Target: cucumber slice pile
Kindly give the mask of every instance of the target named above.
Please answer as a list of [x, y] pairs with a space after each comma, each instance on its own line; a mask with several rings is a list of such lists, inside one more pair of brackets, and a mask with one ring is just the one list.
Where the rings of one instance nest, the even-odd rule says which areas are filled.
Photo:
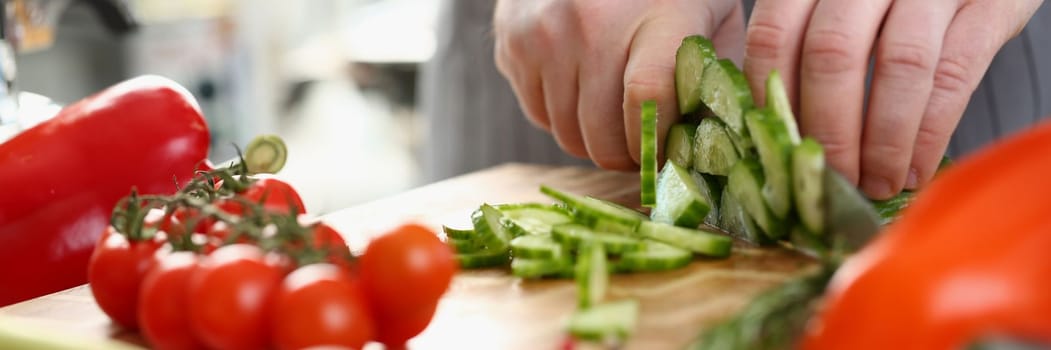
[[674, 163], [668, 162], [661, 172], [658, 182], [657, 204], [652, 211], [650, 218], [654, 221], [686, 227], [697, 227], [705, 218], [710, 210], [709, 198], [704, 196], [688, 170]]
[[693, 140], [694, 140], [697, 126], [693, 124], [676, 124], [671, 127], [666, 138], [665, 153], [668, 159], [668, 162], [676, 164], [681, 167], [688, 168], [692, 166], [693, 154]]

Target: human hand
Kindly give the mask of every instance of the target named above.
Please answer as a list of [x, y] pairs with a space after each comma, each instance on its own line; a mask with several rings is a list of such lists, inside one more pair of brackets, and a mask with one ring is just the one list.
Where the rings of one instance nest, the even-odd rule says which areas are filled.
[[527, 117], [535, 124], [552, 133], [563, 150], [578, 157], [588, 157], [599, 167], [623, 170], [636, 169], [640, 158], [640, 105], [645, 100], [667, 101], [658, 104], [660, 119], [657, 131], [661, 138], [678, 118], [674, 79], [675, 53], [683, 38], [694, 33], [711, 37], [721, 55], [741, 59], [744, 39], [743, 12], [739, 0], [606, 1], [602, 0], [499, 0], [494, 14], [495, 58], [500, 71], [510, 82]]
[[[772, 68], [782, 72], [803, 133], [815, 137], [825, 146], [828, 162], [873, 198], [886, 199], [904, 188], [919, 188], [932, 178], [970, 98], [998, 50], [1020, 32], [1043, 1], [1036, 0], [757, 0], [747, 32], [744, 67], [758, 101], [763, 101], [763, 81]], [[872, 56], [875, 62], [867, 110], [863, 110], [867, 68]]]

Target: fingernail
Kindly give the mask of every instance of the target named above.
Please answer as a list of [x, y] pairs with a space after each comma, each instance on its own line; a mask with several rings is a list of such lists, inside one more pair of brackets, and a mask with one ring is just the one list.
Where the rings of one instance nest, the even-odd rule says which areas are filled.
[[905, 188], [909, 190], [915, 190], [918, 186], [918, 171], [914, 168], [910, 168], [905, 184]]
[[862, 189], [869, 196], [874, 199], [884, 199], [892, 196], [890, 183], [883, 179], [878, 177], [876, 178], [871, 178], [863, 179]]

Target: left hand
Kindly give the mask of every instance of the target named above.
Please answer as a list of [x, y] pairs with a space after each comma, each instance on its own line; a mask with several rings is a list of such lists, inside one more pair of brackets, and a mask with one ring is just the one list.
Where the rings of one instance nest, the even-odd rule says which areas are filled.
[[[757, 0], [747, 32], [744, 67], [758, 101], [763, 101], [763, 82], [771, 68], [781, 71], [797, 114], [802, 134], [813, 136], [825, 146], [829, 163], [873, 198], [885, 200], [904, 188], [915, 189], [931, 179], [972, 94], [1001, 47], [1020, 32], [1042, 2], [1037, 0]], [[863, 110], [865, 99], [865, 79], [871, 56], [876, 58], [867, 110]]]

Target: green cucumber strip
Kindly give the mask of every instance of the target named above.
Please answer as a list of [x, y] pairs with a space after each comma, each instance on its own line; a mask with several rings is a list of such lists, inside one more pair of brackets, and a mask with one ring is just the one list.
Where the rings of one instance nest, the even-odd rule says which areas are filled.
[[701, 89], [701, 100], [715, 115], [726, 123], [730, 131], [735, 132], [739, 135], [745, 135], [745, 127], [743, 117], [744, 112], [753, 107], [753, 99], [750, 88], [743, 74], [730, 59], [719, 59], [714, 63], [707, 66], [702, 76]]
[[623, 253], [620, 258], [614, 265], [614, 270], [626, 272], [641, 272], [670, 270], [680, 268], [689, 264], [692, 259], [692, 255], [690, 251], [652, 240], [643, 240], [643, 249], [636, 251]]
[[706, 118], [700, 122], [696, 130], [693, 145], [693, 169], [702, 173], [726, 176], [733, 165], [740, 158], [729, 136], [724, 124], [713, 118]]
[[498, 208], [504, 214], [504, 224], [511, 232], [513, 236], [550, 234], [552, 225], [573, 222], [572, 218], [564, 209], [551, 205], [546, 205], [542, 206], [525, 206], [502, 208]]
[[477, 233], [472, 229], [460, 229], [452, 228], [447, 226], [443, 226], [443, 232], [451, 239], [466, 240], [470, 240], [475, 238]]
[[905, 209], [911, 202], [915, 196], [915, 192], [906, 190], [891, 198], [886, 200], [874, 201], [872, 203], [880, 217], [881, 225], [885, 225], [894, 221], [899, 215], [901, 210]]
[[568, 257], [561, 256], [551, 259], [538, 259], [522, 258], [516, 257], [511, 262], [511, 272], [513, 276], [524, 278], [537, 278], [553, 276], [560, 276], [573, 269], [573, 263]]
[[605, 250], [602, 244], [593, 241], [585, 243], [580, 250], [575, 268], [575, 278], [578, 289], [578, 308], [585, 309], [602, 302], [606, 295], [609, 283], [609, 269], [607, 266], [607, 258]]
[[822, 202], [823, 196], [823, 175], [825, 166], [825, 157], [823, 147], [815, 140], [808, 137], [793, 149], [791, 160], [793, 172], [792, 179], [796, 209], [801, 223], [808, 231], [820, 235], [824, 232], [824, 206]]
[[641, 186], [641, 205], [650, 207], [654, 206], [656, 202], [656, 175], [658, 166], [657, 163], [657, 111], [656, 102], [652, 100], [647, 100], [642, 103], [641, 108]]
[[484, 203], [481, 207], [472, 214], [472, 221], [476, 233], [484, 244], [491, 249], [496, 250], [506, 250], [512, 235], [504, 226], [502, 222], [503, 215], [499, 210], [492, 206]]
[[510, 260], [510, 258], [506, 250], [482, 250], [484, 251], [462, 254], [456, 254], [455, 257], [461, 268], [468, 269], [486, 268], [491, 267], [506, 266]]
[[654, 222], [644, 222], [640, 228], [640, 234], [645, 237], [697, 253], [712, 257], [726, 257], [730, 255], [732, 243], [732, 239], [728, 236], [700, 230], [690, 229]]
[[512, 254], [515, 258], [538, 259], [553, 259], [561, 255], [563, 250], [562, 246], [549, 235], [525, 235], [514, 238], [510, 242]]
[[[709, 212], [711, 207], [707, 199], [701, 193], [696, 183], [688, 170], [670, 161], [661, 172], [657, 185], [657, 203], [651, 214], [651, 220], [684, 227], [696, 227], [702, 222]], [[646, 222], [641, 223], [644, 227]]]
[[791, 185], [791, 174], [789, 168], [792, 146], [784, 126], [769, 108], [748, 110], [745, 117], [748, 129], [756, 146], [765, 179], [762, 189], [762, 194], [767, 204], [778, 219], [786, 219], [792, 210]]
[[693, 114], [703, 107], [701, 103], [701, 88], [702, 78], [706, 67], [717, 60], [717, 55], [714, 46], [710, 40], [699, 35], [691, 35], [683, 39], [676, 53], [675, 70], [675, 76], [676, 92], [680, 115]]
[[649, 220], [646, 216], [634, 210], [606, 201], [591, 197], [582, 196], [557, 190], [547, 186], [541, 186], [540, 191], [548, 196], [561, 201], [570, 209], [576, 219], [593, 226], [611, 230], [615, 229], [619, 233], [627, 233], [634, 232], [642, 221]]
[[728, 185], [723, 191], [720, 210], [719, 227], [734, 237], [756, 245], [761, 245], [766, 244], [769, 240], [746, 212], [739, 202], [729, 191]]
[[758, 162], [752, 159], [743, 159], [734, 166], [729, 177], [728, 185], [730, 192], [744, 209], [747, 214], [754, 219], [765, 235], [771, 239], [776, 240], [785, 234], [785, 229], [783, 223], [775, 217], [766, 204], [762, 194], [761, 188], [763, 181], [763, 177], [761, 167]]
[[719, 218], [720, 204], [724, 178], [721, 181], [719, 177], [712, 175], [707, 175], [694, 171], [690, 171], [690, 174], [699, 191], [709, 205], [709, 211], [703, 222], [712, 226], [719, 226], [718, 222]]
[[627, 299], [618, 301], [598, 304], [586, 309], [578, 309], [569, 320], [568, 329], [571, 334], [581, 339], [592, 340], [624, 339], [628, 337], [635, 331], [639, 312], [639, 302], [633, 299]]
[[643, 249], [644, 245], [642, 241], [636, 238], [622, 235], [602, 232], [598, 232], [588, 227], [578, 224], [563, 224], [554, 227], [552, 236], [554, 240], [560, 243], [565, 247], [571, 249], [577, 249], [589, 242], [595, 242], [603, 245], [605, 251], [611, 254], [620, 254]]
[[447, 244], [454, 248], [455, 252], [460, 253], [471, 253], [480, 251], [484, 249], [484, 246], [475, 241], [468, 239], [461, 239], [449, 238]]
[[676, 124], [670, 128], [666, 138], [665, 153], [669, 162], [674, 163], [685, 168], [692, 167], [693, 145], [697, 125], [693, 124]]
[[766, 105], [784, 126], [791, 144], [796, 145], [802, 141], [798, 130], [798, 126], [795, 119], [783, 80], [778, 70], [775, 69], [770, 72], [766, 81]]

